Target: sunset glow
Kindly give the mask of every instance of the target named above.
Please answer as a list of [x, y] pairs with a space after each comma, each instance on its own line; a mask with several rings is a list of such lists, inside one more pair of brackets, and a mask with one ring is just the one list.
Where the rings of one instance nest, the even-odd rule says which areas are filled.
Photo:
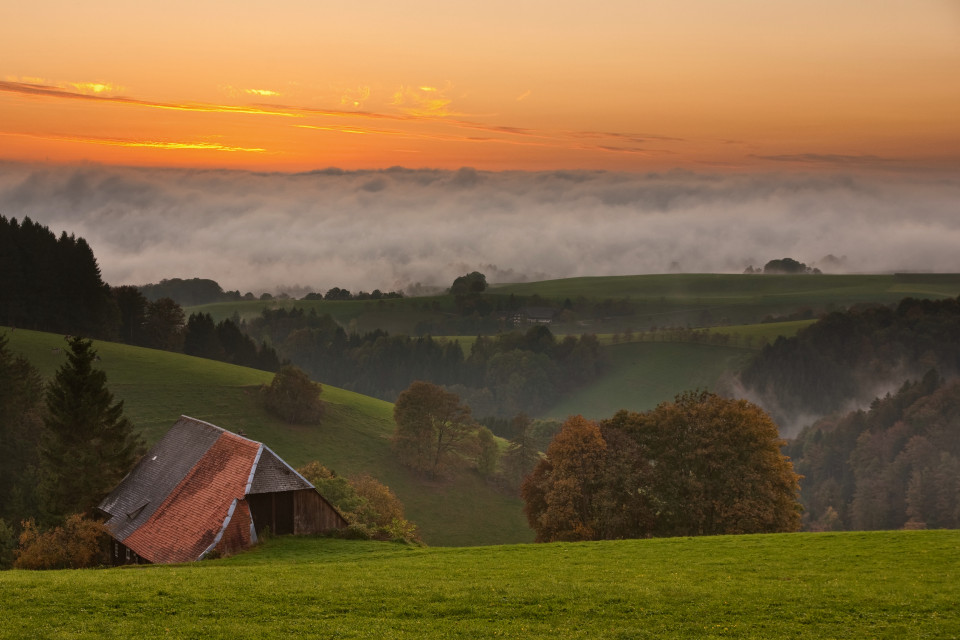
[[[244, 152], [224, 166], [257, 169], [304, 170], [320, 167], [369, 168], [393, 166], [536, 170], [568, 168], [640, 171], [680, 168], [729, 171], [799, 169], [950, 171], [960, 165], [960, 6], [951, 0], [772, 3], [749, 0], [660, 3], [606, 2], [588, 10], [578, 3], [368, 3], [364, 8], [330, 7], [291, 0], [269, 10], [254, 2], [232, 3], [228, 12], [186, 3], [142, 8], [107, 0], [92, 9], [57, 0], [10, 6], [0, 42], [0, 159], [22, 161], [93, 162], [158, 166], [216, 166], [224, 163], [224, 151]], [[111, 37], [90, 38], [109, 18]]]

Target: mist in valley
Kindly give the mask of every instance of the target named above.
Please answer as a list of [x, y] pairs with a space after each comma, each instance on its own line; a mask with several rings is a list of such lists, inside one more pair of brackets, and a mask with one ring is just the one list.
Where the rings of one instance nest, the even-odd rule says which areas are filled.
[[447, 285], [458, 275], [477, 269], [492, 282], [514, 282], [581, 276], [682, 272], [737, 272], [788, 255], [826, 272], [960, 271], [960, 181], [945, 178], [801, 174], [712, 174], [678, 171], [637, 175], [591, 171], [503, 172], [390, 169], [374, 171], [326, 170], [293, 174], [236, 171], [10, 164], [0, 164], [0, 213], [9, 217], [29, 217], [60, 233], [63, 229], [88, 239], [96, 254], [105, 280], [112, 285], [144, 284], [166, 278], [211, 277], [226, 289], [275, 292], [282, 288], [323, 291], [335, 285], [352, 290], [388, 290]]

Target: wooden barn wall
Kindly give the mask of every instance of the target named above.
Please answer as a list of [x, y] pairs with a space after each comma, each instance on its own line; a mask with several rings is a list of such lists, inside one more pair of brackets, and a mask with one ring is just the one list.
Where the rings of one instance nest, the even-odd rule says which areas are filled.
[[314, 534], [333, 529], [345, 528], [347, 524], [340, 514], [328, 504], [315, 489], [306, 489], [293, 492], [294, 496], [294, 534]]

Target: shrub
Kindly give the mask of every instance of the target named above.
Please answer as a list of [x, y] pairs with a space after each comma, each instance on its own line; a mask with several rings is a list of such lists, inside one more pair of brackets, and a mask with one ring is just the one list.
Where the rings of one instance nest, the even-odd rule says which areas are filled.
[[16, 559], [14, 566], [21, 569], [73, 569], [97, 566], [106, 562], [106, 545], [108, 537], [105, 529], [101, 523], [85, 518], [78, 513], [68, 517], [63, 526], [44, 531], [40, 531], [32, 519], [23, 522]]
[[320, 384], [312, 382], [304, 371], [294, 366], [284, 366], [275, 375], [270, 385], [263, 387], [262, 392], [264, 403], [269, 412], [289, 423], [312, 424], [320, 424], [324, 413], [324, 404], [319, 398], [322, 388]]

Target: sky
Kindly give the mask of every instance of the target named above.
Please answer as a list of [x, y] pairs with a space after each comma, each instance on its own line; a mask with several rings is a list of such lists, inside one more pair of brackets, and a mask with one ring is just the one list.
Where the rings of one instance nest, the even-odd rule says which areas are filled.
[[0, 215], [33, 219], [89, 239], [110, 284], [142, 284], [168, 277], [210, 277], [231, 289], [275, 290], [284, 287], [374, 289], [451, 282], [459, 273], [485, 268], [491, 281], [675, 271], [741, 271], [746, 265], [789, 256], [812, 264], [834, 254], [833, 268], [851, 271], [960, 270], [960, 46], [960, 0], [711, 0], [566, 2], [504, 1], [231, 2], [38, 0], [7, 4], [0, 26]]
[[960, 3], [955, 0], [784, 0], [715, 0], [563, 2], [518, 1], [406, 2], [372, 0], [361, 3], [306, 1], [252, 2], [38, 0], [7, 4], [0, 32], [0, 157], [8, 160], [299, 171], [328, 167], [370, 169], [391, 167], [503, 170], [596, 169], [633, 172], [668, 168], [742, 170], [826, 167], [949, 168], [960, 162]]

